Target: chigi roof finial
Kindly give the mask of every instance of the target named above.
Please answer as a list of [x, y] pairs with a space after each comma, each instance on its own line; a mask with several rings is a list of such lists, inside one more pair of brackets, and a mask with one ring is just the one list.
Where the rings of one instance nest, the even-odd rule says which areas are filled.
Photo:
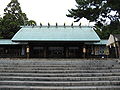
[[35, 26], [34, 24], [30, 26], [32, 26], [33, 29]]
[[40, 29], [42, 27], [42, 23], [40, 23]]
[[66, 25], [64, 22], [64, 27], [65, 29]]
[[50, 23], [48, 21], [48, 29], [50, 27]]
[[56, 27], [58, 27], [58, 23], [56, 21]]
[[73, 22], [71, 25], [72, 29], [73, 27]]
[[81, 27], [81, 23], [80, 22], [79, 27]]

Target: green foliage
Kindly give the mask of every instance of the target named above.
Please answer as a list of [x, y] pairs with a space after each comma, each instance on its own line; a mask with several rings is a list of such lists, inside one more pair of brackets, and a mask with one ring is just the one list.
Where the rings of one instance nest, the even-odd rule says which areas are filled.
[[26, 25], [29, 26], [36, 26], [37, 25], [35, 21], [34, 20], [31, 20], [27, 21]]
[[2, 18], [0, 16], [0, 39], [3, 38], [2, 35]]
[[[69, 11], [69, 15], [68, 13], [67, 16], [75, 19], [75, 22], [78, 22], [82, 17], [83, 19], [83, 17], [87, 19], [91, 22], [96, 22], [95, 26], [99, 27], [97, 28], [96, 27], [96, 32], [99, 33], [100, 37], [102, 38], [106, 38], [110, 35], [108, 34], [120, 33], [120, 26], [119, 28], [120, 24], [120, 0], [76, 0], [77, 6], [76, 5], [77, 9], [72, 9], [67, 11]], [[98, 29], [99, 28], [103, 30], [99, 31]], [[110, 21], [110, 23], [107, 23], [107, 21]], [[115, 22], [115, 26], [114, 24]], [[115, 28], [116, 27], [118, 28]]]
[[[11, 1], [4, 10], [6, 12], [4, 13], [6, 17], [7, 14], [8, 18], [10, 15], [10, 19], [16, 20], [20, 25], [24, 25], [24, 22], [28, 20], [28, 18], [27, 18], [25, 13], [22, 12], [19, 2], [16, 0], [11, 0]], [[13, 17], [11, 17], [12, 14]]]
[[[85, 18], [89, 20], [91, 21], [89, 22], [99, 22], [97, 21], [105, 22], [107, 18], [108, 19], [111, 19], [109, 20], [115, 21], [119, 20], [120, 12], [119, 13], [120, 7], [119, 7], [120, 5], [120, 0], [76, 0], [76, 1], [78, 5], [76, 7], [78, 8], [76, 9], [67, 10], [71, 13], [66, 16], [71, 17], [72, 17], [78, 21], [82, 18], [84, 17]], [[116, 14], [115, 15], [111, 15], [112, 10], [113, 11], [116, 11]]]
[[[20, 24], [19, 23], [14, 21], [14, 20], [7, 18], [8, 17], [10, 17], [8, 16], [6, 17], [3, 17], [2, 21], [1, 19], [1, 25], [0, 23], [1, 27], [0, 25], [1, 30], [0, 28], [2, 38], [4, 38], [8, 39], [12, 38], [15, 33], [20, 29]], [[12, 15], [11, 17], [13, 17]]]
[[108, 39], [109, 35], [112, 34], [120, 34], [120, 22], [118, 21], [114, 21], [112, 22], [108, 25], [107, 26], [103, 26], [102, 29], [101, 29], [96, 26], [95, 25], [95, 30], [102, 40], [103, 39]]
[[1, 18], [0, 23], [0, 38], [2, 38], [11, 39], [16, 32], [20, 29], [20, 26], [26, 24], [24, 23], [28, 21], [28, 19], [25, 13], [22, 12], [19, 2], [16, 0], [11, 0], [11, 1], [4, 10], [4, 16]]

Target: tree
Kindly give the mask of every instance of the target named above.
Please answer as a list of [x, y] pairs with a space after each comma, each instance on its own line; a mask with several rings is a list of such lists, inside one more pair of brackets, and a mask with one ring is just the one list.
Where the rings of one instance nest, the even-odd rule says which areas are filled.
[[3, 38], [1, 34], [2, 34], [2, 17], [0, 17], [0, 39]]
[[29, 26], [36, 26], [37, 25], [35, 21], [33, 20], [29, 20], [29, 22], [28, 20], [26, 24]]
[[105, 26], [103, 26], [102, 31], [100, 37], [103, 39], [108, 39], [109, 35], [112, 34], [120, 34], [120, 22], [116, 21], [112, 21], [109, 25]]
[[[83, 17], [87, 19], [91, 22], [96, 22], [95, 26], [96, 24], [96, 28], [97, 27], [101, 29], [103, 30], [101, 31], [106, 31], [103, 29], [106, 29], [106, 25], [108, 30], [109, 29], [113, 31], [114, 27], [111, 26], [111, 29], [110, 26], [111, 25], [113, 25], [113, 22], [117, 24], [117, 28], [118, 26], [119, 24], [120, 26], [119, 22], [120, 24], [120, 0], [76, 0], [77, 6], [76, 5], [77, 9], [74, 9], [68, 10], [69, 12], [70, 13], [66, 15], [69, 17], [71, 17], [75, 19], [75, 22], [78, 22], [82, 17], [83, 19]], [[109, 33], [114, 33], [110, 31], [109, 31]], [[120, 32], [120, 28], [119, 30], [117, 29], [118, 31], [119, 32]], [[108, 22], [109, 20], [109, 24]], [[107, 26], [108, 24], [109, 26]]]
[[14, 18], [14, 15], [7, 15], [5, 16], [4, 16], [1, 22], [1, 34], [3, 38], [7, 39], [11, 39], [16, 32], [20, 29], [20, 25], [17, 21], [13, 21], [15, 20], [10, 18]]
[[13, 19], [13, 20], [18, 22], [20, 25], [24, 25], [25, 21], [29, 20], [28, 19], [25, 13], [23, 13], [21, 9], [20, 4], [18, 1], [19, 0], [11, 0], [11, 1], [4, 10], [5, 14], [4, 12], [5, 16], [8, 15], [6, 16], [11, 15], [13, 15], [13, 17], [9, 16], [11, 17], [8, 19]]
[[1, 30], [1, 34], [2, 38], [4, 38], [11, 39], [16, 32], [20, 29], [20, 26], [25, 24], [28, 20], [28, 19], [25, 13], [22, 12], [19, 2], [16, 0], [11, 0], [11, 1], [4, 10], [4, 12], [5, 12], [3, 17], [1, 21], [1, 27], [2, 25]]
[[[66, 16], [71, 17], [72, 17], [78, 21], [82, 18], [84, 17], [85, 18], [89, 20], [91, 21], [89, 22], [96, 22], [101, 23], [99, 22], [104, 22], [109, 19], [111, 21], [118, 21], [120, 18], [120, 6], [119, 8], [120, 4], [120, 0], [76, 0], [76, 1], [78, 5], [76, 7], [78, 8], [76, 9], [67, 10], [71, 13]], [[111, 14], [111, 12], [114, 12], [114, 14]]]

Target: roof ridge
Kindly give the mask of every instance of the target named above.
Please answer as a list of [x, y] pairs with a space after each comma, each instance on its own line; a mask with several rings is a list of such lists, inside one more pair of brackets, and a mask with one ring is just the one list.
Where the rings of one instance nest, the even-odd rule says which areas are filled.
[[[55, 26], [56, 25], [53, 25], [49, 26], [50, 27], [48, 28], [54, 27], [58, 28], [61, 27], [65, 28], [70, 27], [72, 28], [77, 27], [81, 28], [88, 27], [92, 28], [94, 26], [76, 26], [78, 25], [74, 26], [67, 25], [65, 26], [61, 25]], [[37, 27], [41, 28], [44, 27], [49, 27], [47, 25], [42, 25], [44, 26], [20, 26], [23, 28], [39, 28]]]

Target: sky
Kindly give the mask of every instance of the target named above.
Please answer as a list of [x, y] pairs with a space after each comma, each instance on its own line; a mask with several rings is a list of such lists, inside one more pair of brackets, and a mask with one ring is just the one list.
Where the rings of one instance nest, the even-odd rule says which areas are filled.
[[[45, 24], [46, 26], [49, 21], [50, 25], [55, 25], [56, 21], [58, 24], [59, 25], [64, 25], [62, 24], [66, 23], [66, 25], [71, 25], [72, 21], [74, 24], [75, 25], [79, 25], [80, 22], [83, 23], [81, 24], [85, 26], [90, 24], [89, 23], [88, 20], [84, 19], [76, 23], [74, 23], [74, 19], [72, 18], [67, 17], [66, 14], [70, 13], [68, 11], [68, 9], [75, 8], [76, 8], [75, 5], [77, 5], [75, 1], [76, 0], [18, 0], [18, 1], [20, 4], [21, 8], [24, 13], [26, 13], [27, 16], [29, 20], [35, 20], [37, 23], [38, 26], [41, 22], [44, 26]], [[3, 15], [4, 11], [4, 10], [7, 6], [7, 4], [12, 0], [0, 0], [0, 15]], [[93, 23], [92, 23], [89, 25], [93, 25]]]

